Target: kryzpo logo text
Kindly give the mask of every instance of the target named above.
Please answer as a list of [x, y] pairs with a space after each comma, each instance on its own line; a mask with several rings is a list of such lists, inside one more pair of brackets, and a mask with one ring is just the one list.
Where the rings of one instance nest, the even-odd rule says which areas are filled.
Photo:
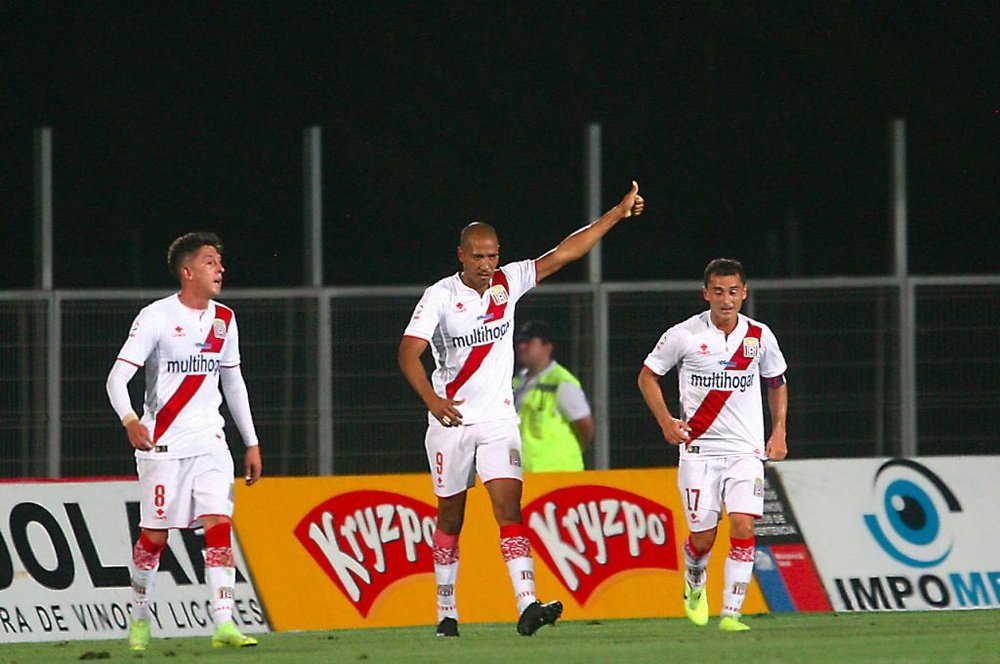
[[678, 570], [673, 517], [669, 509], [642, 496], [610, 487], [591, 485], [583, 485], [556, 490], [533, 501], [523, 510], [533, 548], [582, 607], [598, 586], [617, 574], [636, 569], [659, 569], [674, 571]]
[[416, 574], [433, 573], [432, 540], [435, 524], [435, 511], [433, 507], [404, 495], [381, 491], [358, 491], [335, 496], [313, 508], [296, 526], [295, 533], [298, 540], [363, 617], [367, 617], [372, 605], [382, 592], [397, 581]]

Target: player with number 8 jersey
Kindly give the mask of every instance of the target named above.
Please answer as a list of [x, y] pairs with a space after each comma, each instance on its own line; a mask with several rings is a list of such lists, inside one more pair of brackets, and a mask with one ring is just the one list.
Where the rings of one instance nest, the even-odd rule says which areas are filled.
[[[258, 481], [262, 469], [258, 441], [251, 415], [247, 389], [240, 370], [239, 333], [233, 310], [215, 301], [223, 286], [222, 243], [215, 234], [198, 232], [177, 237], [168, 250], [168, 266], [180, 282], [180, 292], [152, 303], [139, 312], [108, 376], [107, 393], [135, 451], [140, 494], [140, 536], [134, 547], [130, 569], [133, 589], [129, 642], [131, 650], [144, 651], [149, 644], [152, 613], [150, 603], [160, 559], [170, 529], [203, 527], [205, 532], [205, 574], [211, 593], [212, 617], [216, 625], [212, 641], [214, 647], [241, 647], [257, 645], [256, 639], [242, 634], [233, 621], [235, 572], [231, 536], [233, 502], [234, 464], [225, 437], [221, 407], [220, 381], [230, 410], [245, 445], [244, 474], [248, 486]], [[133, 411], [127, 385], [140, 367], [145, 367], [146, 386], [142, 418]]]
[[152, 433], [154, 450], [136, 449], [136, 458], [183, 458], [208, 453], [225, 445], [224, 420], [219, 411], [222, 401], [219, 385], [220, 371], [240, 366], [238, 329], [233, 310], [212, 300], [205, 310], [190, 309], [181, 302], [177, 293], [148, 305], [140, 311], [117, 358], [120, 361], [145, 370], [147, 389], [141, 421]]

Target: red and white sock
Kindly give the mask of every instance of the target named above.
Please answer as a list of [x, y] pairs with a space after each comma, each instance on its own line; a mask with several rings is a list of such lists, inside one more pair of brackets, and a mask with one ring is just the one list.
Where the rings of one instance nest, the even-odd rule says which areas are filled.
[[151, 617], [148, 602], [152, 596], [161, 553], [166, 544], [155, 544], [143, 532], [134, 545], [130, 571], [132, 590], [132, 599], [131, 616], [133, 620], [147, 619]]
[[524, 611], [526, 607], [536, 601], [534, 571], [533, 560], [530, 555], [530, 543], [521, 524], [514, 524], [500, 527], [500, 548], [508, 569], [514, 591], [518, 614]]
[[689, 534], [682, 546], [682, 550], [686, 566], [686, 580], [693, 587], [700, 587], [705, 585], [707, 578], [706, 570], [711, 551], [700, 551], [694, 545]]
[[452, 618], [458, 620], [455, 591], [459, 558], [458, 535], [447, 534], [436, 528], [433, 537], [433, 551], [434, 570], [437, 587], [437, 619], [439, 623], [445, 618]]
[[747, 588], [751, 582], [755, 549], [755, 537], [752, 535], [745, 539], [731, 538], [730, 550], [725, 563], [725, 588], [723, 594], [723, 606], [720, 612], [722, 616], [739, 614], [745, 599]]
[[205, 530], [205, 572], [211, 595], [211, 608], [213, 620], [217, 626], [232, 619], [236, 573], [231, 541], [231, 524], [227, 521], [219, 523]]

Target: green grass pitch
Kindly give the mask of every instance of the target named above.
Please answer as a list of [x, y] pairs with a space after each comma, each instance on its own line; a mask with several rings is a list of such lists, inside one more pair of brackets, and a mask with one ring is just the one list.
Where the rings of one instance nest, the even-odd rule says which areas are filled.
[[155, 638], [145, 653], [131, 653], [124, 641], [81, 641], [56, 643], [0, 644], [0, 662], [30, 664], [103, 659], [134, 661], [202, 662], [219, 657], [241, 662], [552, 662], [769, 662], [821, 664], [829, 662], [869, 663], [874, 662], [1000, 662], [997, 637], [1000, 624], [1000, 610], [975, 611], [814, 614], [777, 614], [745, 617], [753, 631], [727, 634], [717, 630], [717, 617], [701, 629], [682, 619], [568, 621], [544, 628], [532, 638], [517, 636], [513, 624], [462, 624], [460, 638], [435, 638], [433, 626], [400, 628], [263, 634], [258, 647], [238, 651], [212, 648], [208, 638]]

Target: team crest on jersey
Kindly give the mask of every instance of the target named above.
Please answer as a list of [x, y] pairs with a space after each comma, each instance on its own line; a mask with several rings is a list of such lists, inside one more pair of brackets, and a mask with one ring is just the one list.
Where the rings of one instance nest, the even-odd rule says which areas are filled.
[[507, 290], [502, 284], [498, 284], [490, 288], [489, 293], [492, 300], [497, 306], [505, 304], [509, 298]]
[[760, 340], [752, 337], [748, 337], [743, 340], [743, 355], [747, 358], [754, 358], [758, 356], [760, 349]]
[[226, 337], [226, 333], [227, 329], [225, 321], [220, 318], [216, 318], [213, 322], [213, 328], [215, 337], [219, 339], [223, 339]]

